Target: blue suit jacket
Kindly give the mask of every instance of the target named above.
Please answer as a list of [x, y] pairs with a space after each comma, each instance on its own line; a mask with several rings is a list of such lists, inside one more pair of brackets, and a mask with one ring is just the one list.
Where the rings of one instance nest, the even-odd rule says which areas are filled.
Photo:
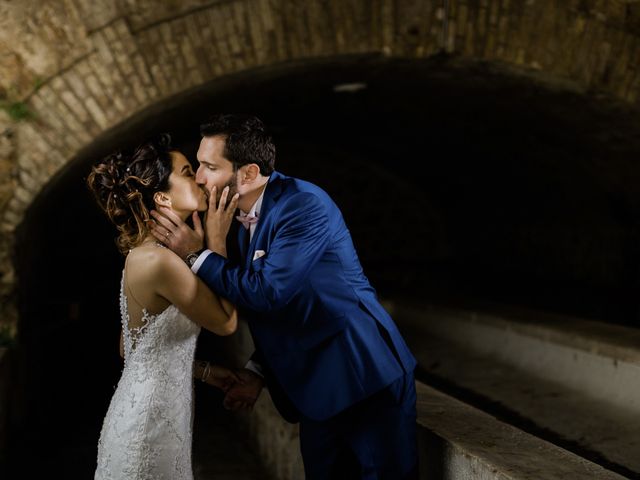
[[[266, 368], [266, 380], [277, 407], [287, 420], [296, 420], [290, 412], [284, 413], [282, 397], [287, 400], [303, 415], [314, 420], [324, 420], [380, 390], [405, 373], [413, 371], [416, 363], [393, 321], [377, 300], [376, 294], [364, 274], [340, 210], [325, 192], [313, 184], [273, 172], [265, 191], [259, 221], [245, 257], [239, 264], [214, 253], [209, 255], [197, 272], [209, 287], [238, 306], [241, 316], [247, 320], [261, 361]], [[263, 250], [267, 254], [253, 261], [255, 250]], [[249, 233], [240, 227], [240, 241]]]

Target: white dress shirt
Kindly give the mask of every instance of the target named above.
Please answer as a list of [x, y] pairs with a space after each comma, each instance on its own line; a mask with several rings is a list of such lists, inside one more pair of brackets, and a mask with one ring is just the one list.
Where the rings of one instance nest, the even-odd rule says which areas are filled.
[[[240, 216], [259, 216], [261, 207], [263, 202], [264, 193], [266, 189], [266, 184], [259, 197], [253, 205], [248, 214], [240, 210]], [[194, 273], [196, 274], [208, 256], [213, 252], [206, 248], [199, 256], [191, 268]], [[263, 375], [261, 366], [257, 363], [251, 360], [249, 360], [245, 366], [245, 368], [252, 371], [262, 377]], [[255, 231], [257, 223], [250, 224], [249, 233], [249, 241], [251, 241]]]
[[[240, 216], [259, 216], [260, 211], [263, 201], [264, 194], [266, 189], [266, 184], [259, 197], [253, 205], [248, 214], [240, 210]], [[213, 253], [210, 249], [205, 249], [199, 256], [191, 268], [194, 273], [196, 274], [208, 256]], [[257, 225], [257, 223], [250, 224], [249, 233], [249, 241], [251, 241]]]

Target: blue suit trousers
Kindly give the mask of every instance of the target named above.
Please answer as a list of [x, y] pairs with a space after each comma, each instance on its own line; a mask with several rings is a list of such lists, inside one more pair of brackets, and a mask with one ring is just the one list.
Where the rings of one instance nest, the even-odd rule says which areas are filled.
[[409, 372], [382, 390], [355, 404], [333, 417], [323, 421], [317, 421], [302, 417], [300, 421], [300, 439], [306, 479], [311, 480], [365, 479], [370, 480], [412, 480], [418, 478], [418, 464], [416, 433], [416, 393], [413, 373]]

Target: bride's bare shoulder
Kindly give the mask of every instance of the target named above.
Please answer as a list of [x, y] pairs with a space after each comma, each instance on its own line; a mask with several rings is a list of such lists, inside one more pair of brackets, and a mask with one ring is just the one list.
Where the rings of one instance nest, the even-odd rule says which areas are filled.
[[140, 274], [145, 273], [149, 275], [154, 275], [174, 271], [188, 270], [187, 265], [173, 252], [167, 248], [153, 244], [149, 245], [143, 245], [132, 249], [129, 255], [128, 261], [130, 268], [135, 268]]

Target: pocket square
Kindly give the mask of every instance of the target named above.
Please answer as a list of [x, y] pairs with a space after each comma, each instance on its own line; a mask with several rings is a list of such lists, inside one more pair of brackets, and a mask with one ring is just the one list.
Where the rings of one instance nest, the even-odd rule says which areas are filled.
[[254, 253], [252, 262], [266, 255], [266, 252], [263, 250], [256, 250]]

